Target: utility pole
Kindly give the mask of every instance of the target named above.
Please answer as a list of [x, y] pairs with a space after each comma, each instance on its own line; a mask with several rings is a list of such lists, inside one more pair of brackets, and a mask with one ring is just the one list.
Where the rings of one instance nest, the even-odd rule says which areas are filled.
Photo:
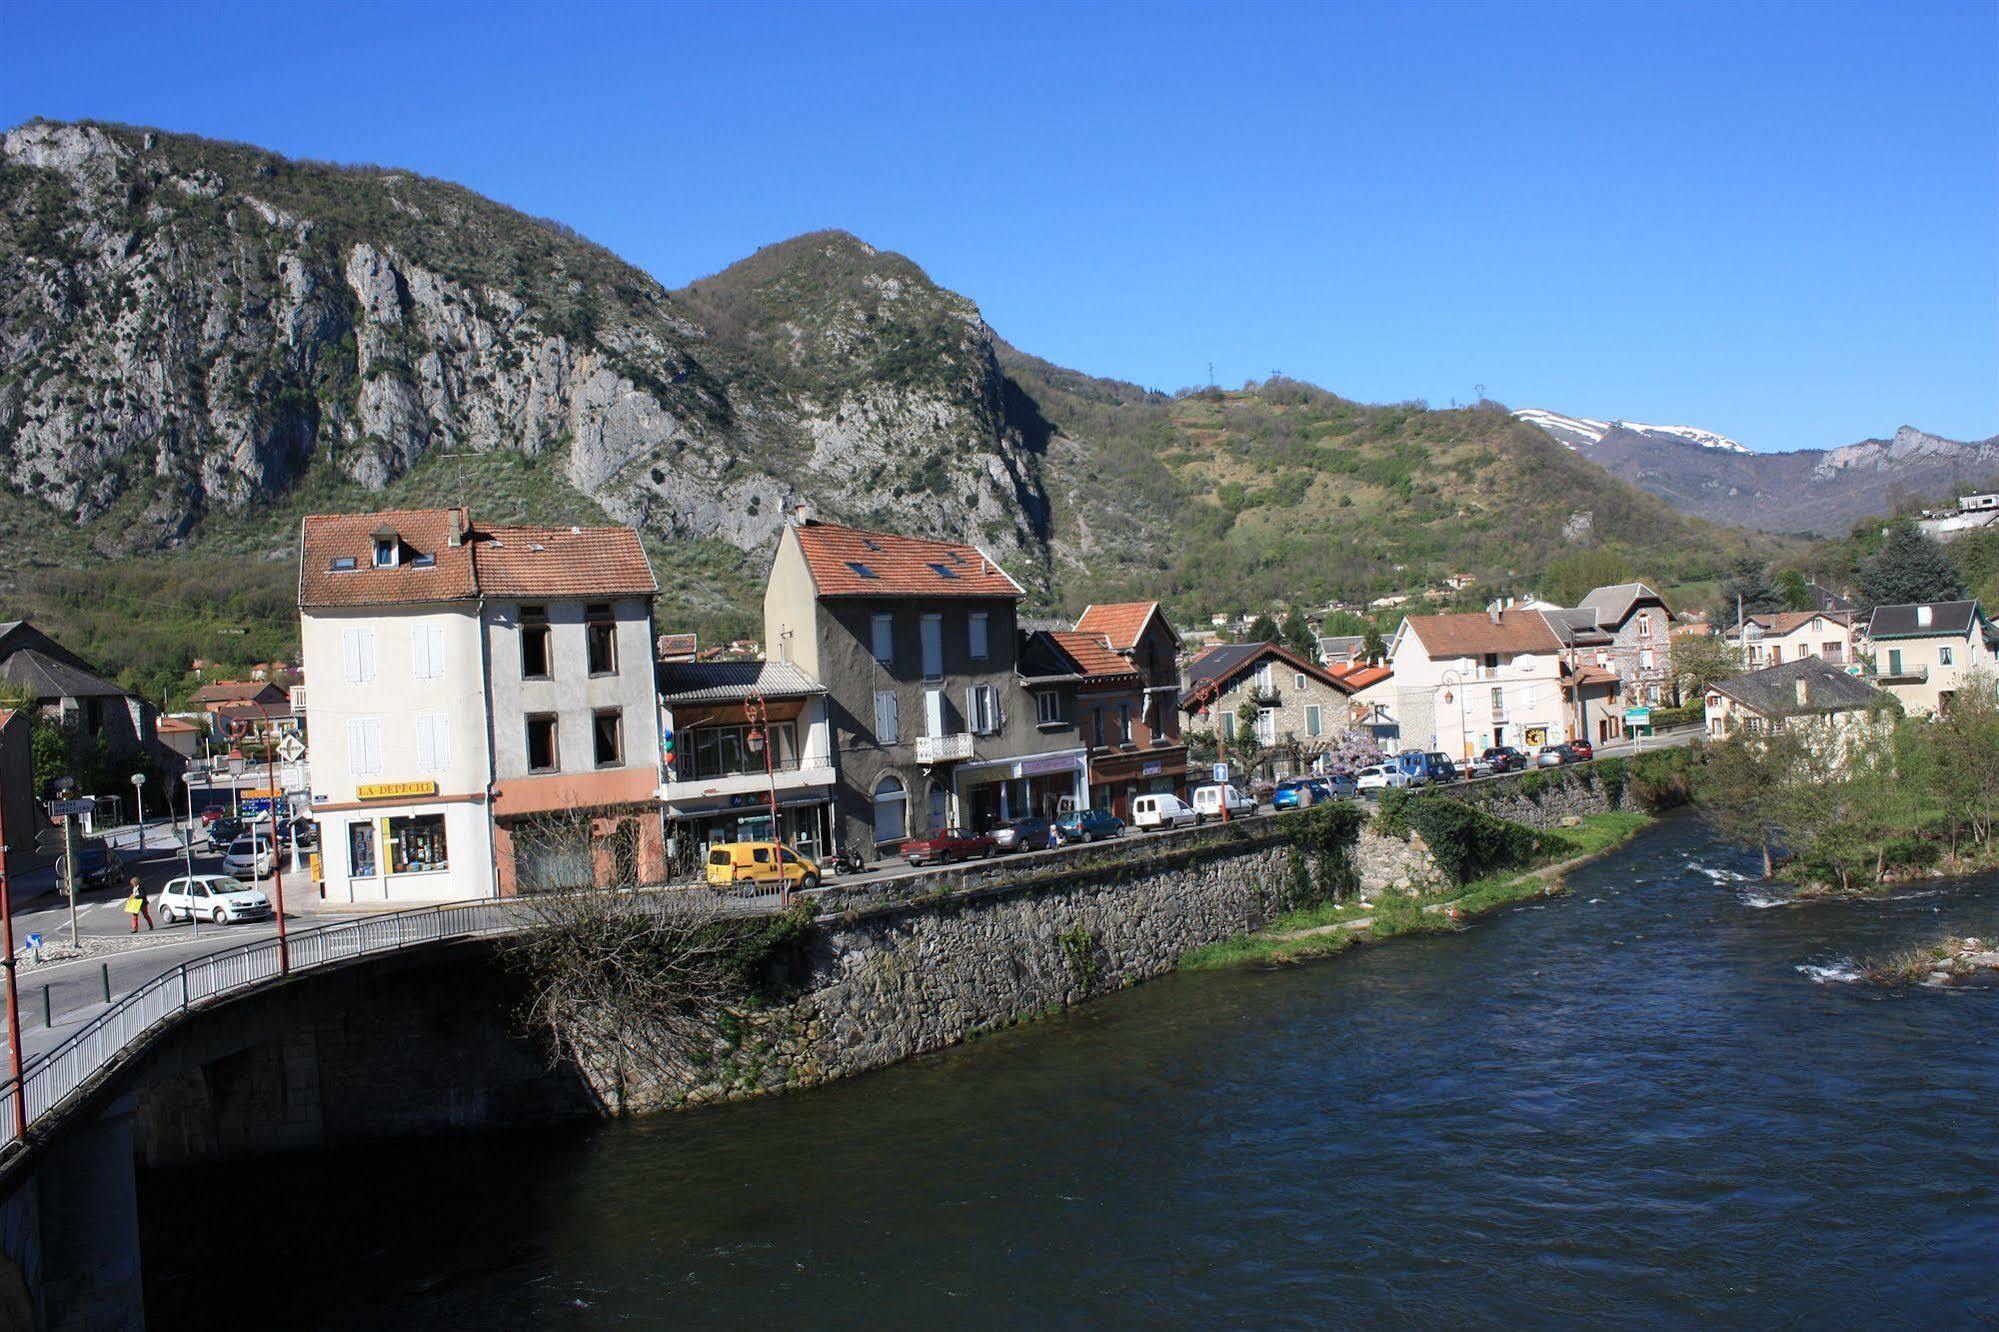
[[[0, 933], [4, 933], [5, 960], [6, 1005], [8, 1028], [10, 1073], [13, 1086], [13, 1122], [17, 1143], [25, 1140], [27, 1129], [26, 1109], [16, 975], [16, 960], [11, 907], [11, 893], [6, 870], [7, 846], [5, 842], [4, 825], [0, 825]], [[4, 806], [0, 806], [0, 818], [4, 818]]]
[[[270, 850], [271, 870], [279, 946], [281, 974], [289, 975], [289, 956], [281, 871], [277, 848], [277, 811], [278, 789], [275, 773], [275, 749], [277, 734], [276, 724], [267, 722], [266, 741], [268, 807], [271, 817]], [[251, 825], [252, 867], [254, 872], [255, 829]]]

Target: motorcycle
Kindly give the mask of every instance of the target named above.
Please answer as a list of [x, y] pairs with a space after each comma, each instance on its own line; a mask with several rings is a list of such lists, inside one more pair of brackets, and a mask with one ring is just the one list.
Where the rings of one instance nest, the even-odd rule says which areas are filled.
[[858, 874], [864, 872], [866, 865], [858, 852], [843, 846], [835, 850], [831, 859], [831, 866], [835, 874], [843, 875]]

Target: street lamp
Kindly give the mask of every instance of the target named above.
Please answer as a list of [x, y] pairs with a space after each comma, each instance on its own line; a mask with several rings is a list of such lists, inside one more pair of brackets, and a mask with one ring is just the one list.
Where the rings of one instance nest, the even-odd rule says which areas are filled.
[[773, 756], [768, 734], [769, 723], [767, 702], [759, 691], [751, 690], [745, 700], [746, 717], [750, 726], [746, 741], [752, 753], [761, 753], [764, 757], [768, 782], [772, 840], [780, 893], [780, 906], [789, 907], [788, 883], [785, 876], [784, 847], [780, 834]]
[[1464, 757], [1469, 760], [1471, 747], [1467, 729], [1467, 719], [1462, 676], [1454, 669], [1447, 669], [1442, 673], [1443, 701], [1446, 705], [1451, 703], [1455, 694], [1460, 713], [1460, 745]]
[[13, 1086], [13, 1118], [16, 1142], [25, 1142], [27, 1129], [25, 1087], [23, 1082], [21, 1041], [16, 980], [16, 959], [11, 908], [11, 896], [6, 870], [7, 845], [0, 843], [0, 933], [4, 933], [5, 959], [0, 964], [5, 970], [10, 1069]]
[[143, 788], [146, 779], [144, 773], [134, 773], [130, 779], [135, 791], [135, 814], [138, 826], [138, 838], [137, 849], [142, 853], [145, 848], [145, 823], [143, 809]]

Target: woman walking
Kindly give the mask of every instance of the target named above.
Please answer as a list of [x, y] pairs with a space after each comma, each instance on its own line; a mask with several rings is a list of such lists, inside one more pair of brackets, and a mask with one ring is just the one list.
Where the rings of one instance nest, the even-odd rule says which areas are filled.
[[149, 931], [156, 928], [138, 876], [132, 876], [129, 881], [129, 894], [124, 904], [124, 910], [131, 919], [131, 932], [136, 934], [142, 915]]

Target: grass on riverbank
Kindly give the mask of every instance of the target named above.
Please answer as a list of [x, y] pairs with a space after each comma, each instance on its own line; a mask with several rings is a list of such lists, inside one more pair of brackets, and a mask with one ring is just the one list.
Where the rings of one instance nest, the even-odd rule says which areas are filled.
[[1491, 875], [1467, 885], [1415, 896], [1393, 892], [1366, 904], [1357, 898], [1319, 904], [1283, 915], [1257, 933], [1191, 950], [1179, 961], [1182, 969], [1205, 970], [1252, 964], [1282, 964], [1329, 956], [1364, 941], [1376, 941], [1405, 934], [1442, 932], [1461, 928], [1464, 919], [1516, 901], [1560, 891], [1559, 873], [1579, 860], [1599, 855], [1627, 841], [1655, 819], [1639, 811], [1622, 810], [1585, 816], [1581, 825], [1552, 833], [1563, 848], [1538, 865]]

